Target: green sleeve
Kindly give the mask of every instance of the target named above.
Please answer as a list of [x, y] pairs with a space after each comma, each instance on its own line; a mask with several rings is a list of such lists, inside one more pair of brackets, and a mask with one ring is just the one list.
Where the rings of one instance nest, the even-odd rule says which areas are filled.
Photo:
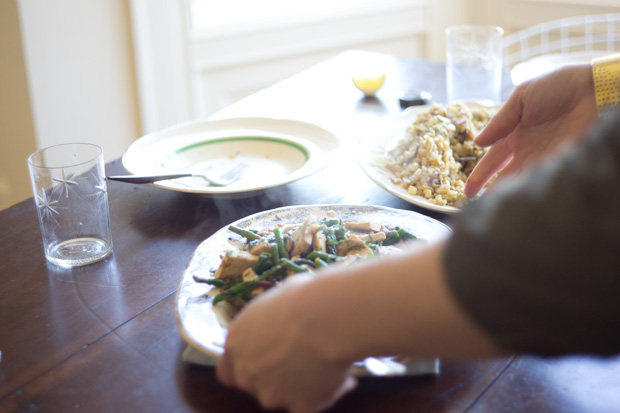
[[581, 144], [564, 149], [558, 157], [505, 182], [464, 209], [453, 221], [454, 233], [447, 246], [444, 261], [449, 286], [460, 305], [493, 339], [499, 346], [511, 351], [549, 355], [584, 353], [607, 355], [620, 354], [620, 112], [606, 123], [594, 128]]

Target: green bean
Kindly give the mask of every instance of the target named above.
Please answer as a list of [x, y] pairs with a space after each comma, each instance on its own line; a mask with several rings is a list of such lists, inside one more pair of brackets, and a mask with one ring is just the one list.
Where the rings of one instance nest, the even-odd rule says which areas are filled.
[[277, 281], [283, 279], [286, 275], [286, 267], [280, 264], [278, 264], [266, 271], [261, 274], [260, 279], [268, 281]]
[[273, 254], [269, 253], [261, 253], [258, 260], [254, 266], [253, 265], [253, 269], [257, 274], [261, 274], [264, 271], [270, 268], [274, 265], [273, 261], [271, 259]]
[[329, 263], [330, 262], [335, 261], [338, 259], [338, 255], [330, 254], [323, 252], [315, 250], [306, 256], [307, 259], [314, 260], [315, 258], [319, 258]]
[[285, 266], [290, 270], [296, 273], [299, 273], [308, 271], [308, 267], [303, 267], [290, 260], [286, 258], [282, 258], [281, 261], [283, 264]]
[[403, 228], [401, 228], [397, 230], [399, 237], [404, 240], [405, 239], [417, 239], [417, 237], [415, 235]]
[[204, 283], [218, 287], [222, 287], [225, 285], [225, 281], [221, 279], [213, 278], [204, 278], [196, 276], [193, 276], [193, 280], [200, 283]]
[[231, 225], [228, 228], [229, 230], [238, 234], [244, 237], [250, 241], [253, 240], [257, 240], [263, 238], [251, 231], [242, 229], [238, 227]]
[[269, 244], [271, 249], [271, 251], [273, 258], [274, 264], [278, 264], [279, 263], [281, 258], [279, 253], [279, 249], [277, 245], [278, 244], [274, 242]]
[[254, 279], [252, 280], [251, 280], [239, 283], [228, 289], [228, 292], [235, 294], [243, 293], [256, 287], [258, 280]]
[[392, 245], [402, 240], [403, 241], [410, 239], [418, 239], [415, 235], [403, 228], [397, 227], [396, 226], [395, 230], [389, 231], [386, 235], [386, 239], [381, 243], [384, 245]]
[[220, 302], [227, 299], [232, 298], [240, 298], [246, 301], [250, 297], [246, 296], [257, 286], [258, 280], [249, 280], [251, 281], [244, 282], [237, 284], [225, 291], [215, 296], [213, 302], [213, 306]]
[[314, 266], [314, 261], [308, 259], [302, 258], [297, 258], [299, 259], [295, 259], [293, 262], [298, 265], [310, 265]]
[[388, 245], [392, 245], [400, 241], [400, 237], [397, 232], [398, 231], [394, 230], [386, 233], [386, 238], [383, 242], [383, 245], [388, 246]]
[[227, 292], [222, 292], [214, 297], [212, 304], [213, 305], [215, 305], [222, 301], [227, 299], [228, 297], [228, 296]]
[[287, 250], [279, 227], [275, 227], [274, 230], [275, 241], [278, 247], [279, 252], [279, 256], [283, 258], [288, 258], [288, 252]]

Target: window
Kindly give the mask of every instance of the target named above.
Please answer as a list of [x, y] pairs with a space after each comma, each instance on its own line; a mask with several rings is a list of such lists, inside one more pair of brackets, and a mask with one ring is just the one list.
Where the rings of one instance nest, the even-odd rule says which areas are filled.
[[380, 3], [380, 0], [313, 0], [309, 1], [291, 0], [191, 0], [191, 22], [194, 30], [199, 30], [243, 23], [249, 23], [264, 20], [278, 19], [286, 16], [316, 14], [350, 12], [352, 7], [364, 8], [370, 5]]
[[408, 57], [422, 57], [427, 47], [428, 26], [434, 14], [434, 0], [130, 0], [143, 133], [148, 133], [181, 122], [210, 116], [226, 106], [341, 52], [352, 49], [370, 50]]

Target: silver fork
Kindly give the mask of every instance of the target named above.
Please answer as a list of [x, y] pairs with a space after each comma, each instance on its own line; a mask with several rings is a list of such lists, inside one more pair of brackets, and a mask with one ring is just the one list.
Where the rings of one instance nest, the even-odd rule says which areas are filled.
[[106, 179], [138, 184], [151, 183], [163, 180], [176, 179], [186, 177], [198, 177], [203, 179], [208, 182], [211, 186], [226, 186], [238, 180], [249, 167], [249, 165], [240, 162], [231, 169], [218, 178], [210, 177], [204, 174], [182, 173], [171, 174], [149, 175], [130, 175], [108, 176]]

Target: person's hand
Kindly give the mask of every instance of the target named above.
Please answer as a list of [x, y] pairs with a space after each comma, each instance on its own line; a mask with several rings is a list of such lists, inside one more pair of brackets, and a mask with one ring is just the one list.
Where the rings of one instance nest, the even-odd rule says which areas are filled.
[[472, 172], [465, 186], [465, 194], [469, 197], [475, 196], [484, 186], [494, 174], [501, 170], [499, 178], [520, 171], [556, 151], [561, 144], [581, 139], [590, 125], [598, 118], [592, 74], [590, 65], [571, 65], [519, 85], [511, 96], [476, 139], [474, 143], [483, 147], [492, 146]]
[[224, 353], [217, 367], [218, 378], [226, 385], [238, 387], [256, 397], [264, 408], [284, 408], [295, 413], [314, 412], [328, 408], [358, 384], [350, 369], [354, 362], [370, 357], [389, 354], [422, 357], [444, 356], [454, 358], [489, 356], [493, 357], [504, 354], [457, 304], [446, 282], [442, 263], [446, 240], [378, 259], [369, 259], [355, 265], [335, 266], [320, 271], [315, 277], [299, 274], [289, 278], [282, 284], [253, 299], [235, 318], [229, 327]]
[[320, 411], [329, 407], [344, 394], [355, 387], [357, 381], [350, 373], [351, 363], [330, 361], [329, 356], [327, 338], [319, 340], [306, 321], [315, 309], [311, 304], [304, 310], [304, 302], [313, 293], [307, 290], [305, 277], [298, 275], [282, 285], [267, 292], [256, 298], [246, 306], [230, 325], [224, 354], [217, 367], [218, 378], [226, 385], [237, 387], [255, 396], [265, 409], [284, 408], [297, 413]]

